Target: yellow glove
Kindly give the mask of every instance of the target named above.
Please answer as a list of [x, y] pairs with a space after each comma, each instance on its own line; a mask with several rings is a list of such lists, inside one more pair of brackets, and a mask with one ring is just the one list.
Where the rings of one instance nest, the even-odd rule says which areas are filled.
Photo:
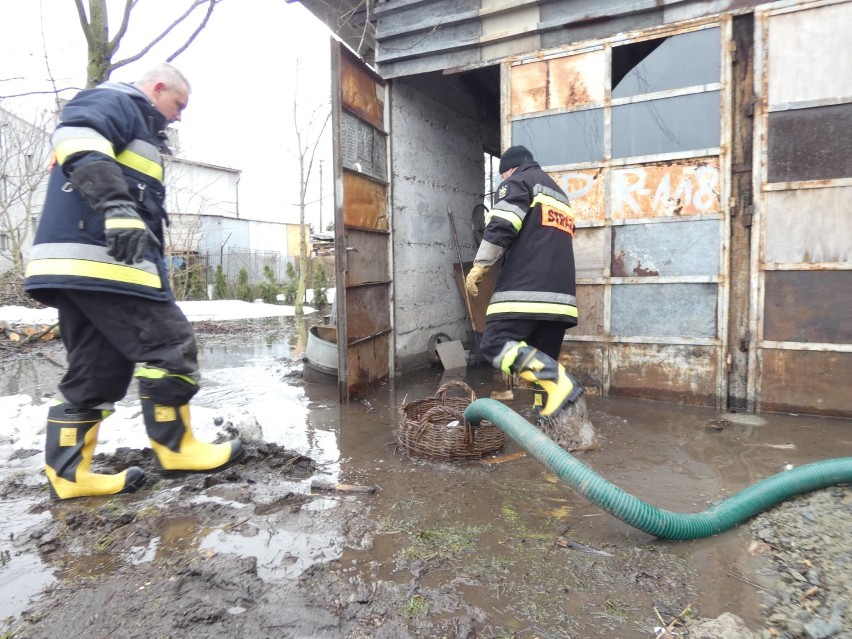
[[478, 286], [488, 271], [488, 267], [484, 267], [478, 264], [474, 264], [467, 276], [465, 281], [465, 285], [467, 290], [471, 296], [476, 297], [478, 294]]

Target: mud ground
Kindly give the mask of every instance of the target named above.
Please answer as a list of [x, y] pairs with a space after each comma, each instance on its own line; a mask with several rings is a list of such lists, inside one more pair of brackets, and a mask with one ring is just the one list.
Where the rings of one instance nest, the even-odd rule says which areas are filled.
[[[435, 369], [389, 381], [364, 400], [340, 407], [335, 388], [303, 381], [298, 347], [289, 328], [266, 330], [267, 341], [290, 340], [295, 346], [284, 355], [256, 346], [246, 356], [244, 330], [230, 324], [198, 330], [207, 368], [227, 370], [237, 359], [248, 358], [273, 381], [301, 394], [283, 397], [277, 410], [283, 431], [271, 441], [249, 438], [244, 462], [218, 475], [160, 477], [147, 450], [124, 450], [96, 458], [97, 469], [111, 472], [130, 464], [143, 466], [152, 481], [138, 494], [57, 502], [48, 498], [39, 450], [17, 451], [16, 469], [0, 476], [0, 585], [4, 599], [0, 638], [175, 638], [484, 638], [553, 639], [609, 637], [800, 638], [851, 637], [852, 493], [848, 486], [832, 487], [792, 499], [721, 535], [693, 542], [664, 542], [631, 528], [579, 497], [511, 440], [495, 461], [439, 464], [409, 459], [396, 446], [397, 406], [432, 393], [447, 377]], [[575, 456], [639, 498], [676, 512], [696, 512], [791, 464], [852, 454], [849, 421], [763, 415], [766, 423], [716, 415], [708, 409], [589, 397], [588, 404], [600, 448]], [[502, 387], [491, 371], [470, 369], [465, 378], [481, 398]], [[225, 381], [214, 373], [209, 401], [236, 400], [242, 379]], [[42, 345], [10, 356], [62, 361], [58, 345]], [[242, 427], [223, 420], [220, 437], [229, 438]], [[340, 485], [364, 487], [364, 492], [345, 491]]]

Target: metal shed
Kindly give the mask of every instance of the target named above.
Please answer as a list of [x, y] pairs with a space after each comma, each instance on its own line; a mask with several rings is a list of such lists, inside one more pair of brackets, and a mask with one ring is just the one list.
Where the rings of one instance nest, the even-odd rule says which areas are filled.
[[580, 325], [567, 333], [561, 358], [591, 392], [754, 411], [790, 411], [852, 417], [845, 383], [852, 378], [852, 262], [852, 167], [848, 151], [852, 142], [852, 1], [836, 0], [763, 2], [698, 0], [628, 1], [395, 0], [363, 3], [303, 1], [365, 60], [333, 42], [336, 143], [338, 282], [346, 282], [338, 321], [350, 334], [340, 340], [342, 398], [385, 376], [426, 364], [426, 342], [438, 331], [463, 339], [466, 312], [452, 275], [455, 251], [446, 207], [458, 214], [462, 252], [470, 260], [476, 249], [468, 214], [489, 192], [488, 157], [513, 144], [525, 144], [572, 198], [577, 217], [576, 252]]

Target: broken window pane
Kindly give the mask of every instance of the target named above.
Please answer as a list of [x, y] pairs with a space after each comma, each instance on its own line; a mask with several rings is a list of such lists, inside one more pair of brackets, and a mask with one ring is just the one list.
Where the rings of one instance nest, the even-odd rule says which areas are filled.
[[512, 145], [525, 145], [542, 166], [562, 165], [602, 160], [604, 156], [603, 109], [592, 109], [513, 121], [512, 126]]
[[612, 98], [619, 98], [685, 87], [720, 82], [720, 36], [718, 28], [711, 28], [648, 41], [638, 42], [612, 48]]
[[612, 158], [622, 158], [720, 147], [720, 92], [714, 91], [614, 106], [612, 110]]

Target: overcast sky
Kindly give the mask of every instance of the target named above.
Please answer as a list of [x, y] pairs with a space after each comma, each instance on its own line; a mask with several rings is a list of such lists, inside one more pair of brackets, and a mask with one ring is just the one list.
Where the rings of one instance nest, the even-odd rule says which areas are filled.
[[[240, 204], [242, 216], [297, 223], [298, 179], [293, 132], [293, 102], [297, 83], [300, 104], [312, 110], [315, 105], [329, 101], [329, 31], [298, 3], [287, 3], [283, 0], [224, 0], [215, 10], [206, 28], [173, 63], [188, 76], [194, 90], [180, 126], [181, 156], [188, 159], [242, 170]], [[28, 91], [51, 91], [51, 76], [64, 97], [71, 98], [85, 83], [86, 48], [73, 0], [0, 0], [0, 97]], [[141, 0], [132, 15], [129, 30], [114, 61], [134, 54], [186, 9], [192, 0]], [[137, 62], [115, 71], [110, 79], [129, 82], [173, 52], [186, 39], [186, 27]], [[333, 204], [331, 193], [330, 145], [324, 144], [323, 227], [330, 221]], [[15, 101], [16, 112], [31, 112], [51, 101], [44, 97]], [[108, 0], [111, 25], [120, 19], [124, 0]], [[203, 13], [198, 10], [186, 23], [196, 26]], [[315, 205], [307, 220], [317, 222], [320, 205]], [[316, 183], [312, 199], [320, 193]]]

